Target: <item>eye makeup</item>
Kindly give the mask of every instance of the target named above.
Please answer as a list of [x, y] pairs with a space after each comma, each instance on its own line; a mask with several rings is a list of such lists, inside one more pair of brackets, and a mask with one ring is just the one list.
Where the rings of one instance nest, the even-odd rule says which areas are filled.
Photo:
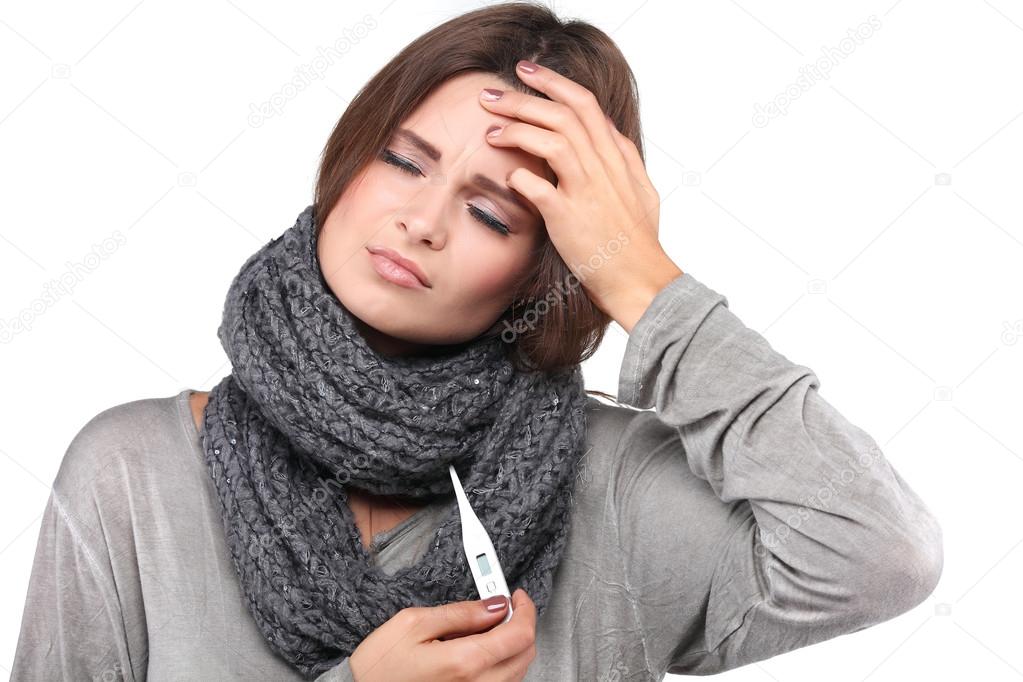
[[[425, 177], [421, 170], [414, 164], [389, 149], [384, 149], [380, 156], [381, 160], [403, 172], [415, 177]], [[470, 203], [466, 203], [467, 210], [476, 220], [503, 235], [511, 234], [508, 226], [489, 213]]]
[[[490, 178], [478, 173], [472, 177], [471, 182], [483, 191], [499, 194], [503, 200], [507, 196], [511, 196], [517, 211], [521, 211], [533, 219], [533, 213], [525, 207], [520, 198], [509, 188], [500, 186]], [[385, 148], [380, 155], [381, 161], [409, 175], [416, 177], [427, 177], [418, 167], [403, 156], [396, 153], [389, 148]], [[495, 216], [471, 203], [466, 203], [465, 206], [476, 219], [500, 233], [506, 235], [511, 233], [509, 227]]]

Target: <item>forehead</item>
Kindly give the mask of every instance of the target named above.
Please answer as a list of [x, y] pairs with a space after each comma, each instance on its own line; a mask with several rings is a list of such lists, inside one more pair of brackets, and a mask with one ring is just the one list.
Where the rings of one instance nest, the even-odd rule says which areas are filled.
[[435, 88], [402, 123], [401, 127], [410, 128], [438, 148], [443, 154], [442, 163], [447, 167], [460, 164], [472, 156], [475, 163], [485, 163], [493, 168], [503, 170], [505, 174], [517, 167], [524, 167], [543, 177], [553, 177], [545, 159], [533, 155], [517, 147], [496, 147], [485, 141], [486, 130], [495, 125], [506, 125], [519, 119], [494, 113], [485, 109], [479, 101], [479, 93], [483, 88], [510, 89], [506, 82], [492, 74], [469, 72], [452, 77]]

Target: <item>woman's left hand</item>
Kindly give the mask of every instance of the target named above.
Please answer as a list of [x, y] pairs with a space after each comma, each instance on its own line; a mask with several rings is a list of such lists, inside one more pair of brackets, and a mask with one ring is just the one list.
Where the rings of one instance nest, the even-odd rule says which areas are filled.
[[508, 89], [494, 102], [480, 92], [480, 103], [491, 112], [520, 120], [505, 125], [498, 135], [486, 137], [494, 147], [514, 146], [545, 160], [557, 176], [558, 186], [524, 168], [517, 168], [507, 177], [507, 185], [527, 198], [543, 215], [549, 237], [565, 263], [579, 279], [593, 302], [629, 332], [658, 291], [683, 273], [667, 255], [657, 240], [660, 198], [648, 176], [636, 145], [617, 130], [588, 89], [548, 68], [538, 65], [534, 74], [522, 70], [523, 60], [516, 72], [524, 83], [552, 98], [548, 100]]

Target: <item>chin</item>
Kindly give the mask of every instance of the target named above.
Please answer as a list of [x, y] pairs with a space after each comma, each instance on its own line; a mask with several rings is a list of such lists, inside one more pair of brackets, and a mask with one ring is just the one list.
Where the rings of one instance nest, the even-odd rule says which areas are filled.
[[361, 286], [351, 286], [345, 291], [356, 291], [353, 295], [338, 299], [344, 307], [368, 329], [362, 328], [363, 335], [371, 341], [377, 340], [390, 346], [409, 344], [420, 346], [414, 353], [419, 354], [445, 353], [474, 341], [493, 326], [493, 321], [477, 330], [451, 328], [451, 320], [464, 320], [464, 309], [452, 307], [448, 310], [435, 311], [424, 308], [421, 302], [403, 297], [391, 286], [381, 291], [374, 286], [366, 286], [363, 282]]

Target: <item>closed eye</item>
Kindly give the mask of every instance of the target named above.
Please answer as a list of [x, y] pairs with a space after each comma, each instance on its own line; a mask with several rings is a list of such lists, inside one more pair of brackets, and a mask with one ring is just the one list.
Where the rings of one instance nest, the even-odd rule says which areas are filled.
[[[506, 235], [510, 233], [509, 228], [505, 224], [486, 212], [480, 209], [475, 205], [467, 203], [466, 206], [473, 217], [479, 222], [490, 227], [501, 234]], [[380, 156], [381, 160], [405, 173], [414, 176], [424, 176], [418, 167], [387, 149], [385, 149]]]

